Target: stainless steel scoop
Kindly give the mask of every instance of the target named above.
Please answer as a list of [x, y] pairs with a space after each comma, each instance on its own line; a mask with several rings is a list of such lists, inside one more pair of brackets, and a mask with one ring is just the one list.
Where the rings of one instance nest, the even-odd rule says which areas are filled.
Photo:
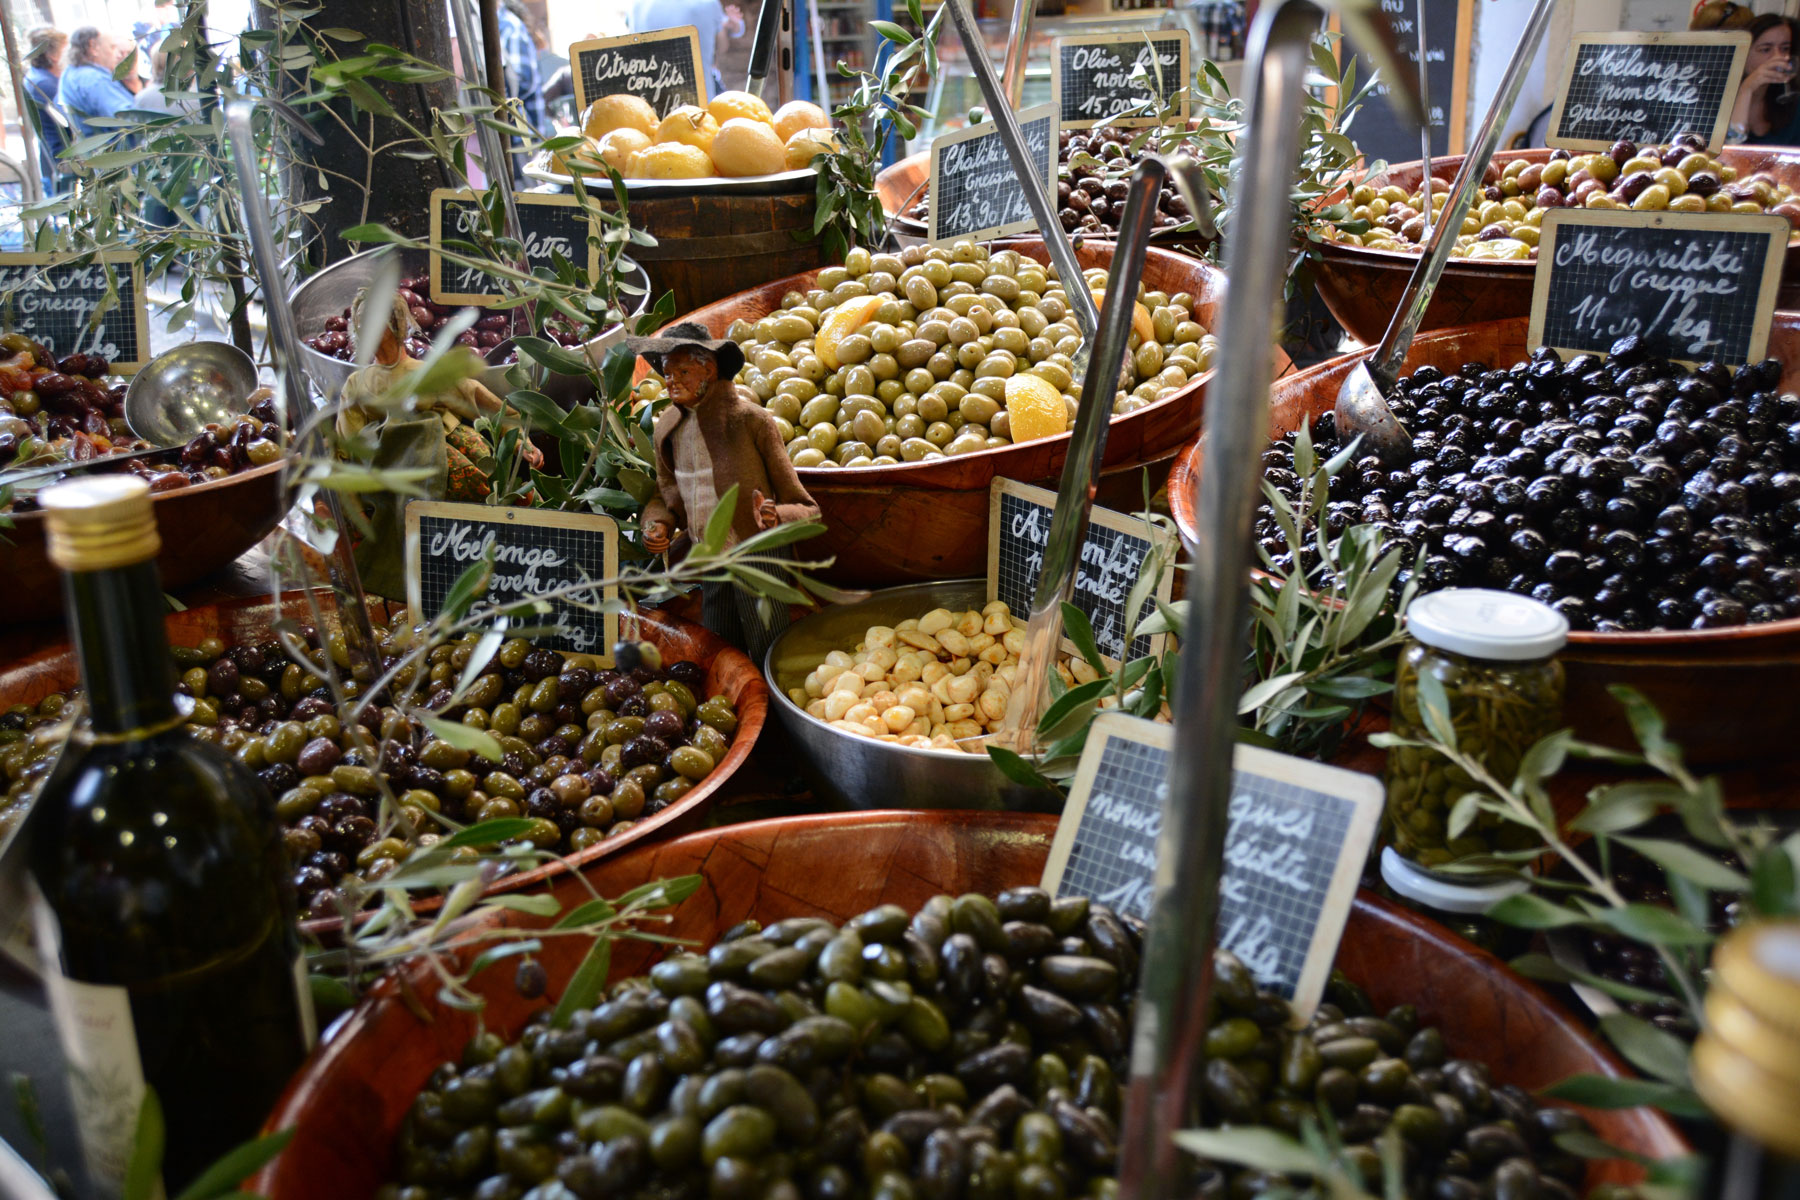
[[161, 446], [180, 446], [195, 437], [210, 423], [221, 423], [247, 410], [249, 398], [257, 386], [257, 368], [248, 354], [228, 342], [198, 341], [170, 349], [158, 355], [133, 376], [126, 393], [123, 415], [134, 435]]
[[[1431, 235], [1380, 345], [1346, 377], [1335, 402], [1335, 421], [1340, 438], [1361, 437], [1364, 450], [1375, 454], [1385, 462], [1403, 462], [1410, 457], [1412, 440], [1403, 423], [1392, 413], [1384, 395], [1397, 381], [1399, 372], [1447, 262], [1500, 137], [1502, 125], [1513, 108], [1557, 0], [1538, 0], [1481, 128], [1478, 139], [1464, 159], [1441, 215], [1431, 220]], [[1423, 165], [1429, 174], [1429, 159]]]

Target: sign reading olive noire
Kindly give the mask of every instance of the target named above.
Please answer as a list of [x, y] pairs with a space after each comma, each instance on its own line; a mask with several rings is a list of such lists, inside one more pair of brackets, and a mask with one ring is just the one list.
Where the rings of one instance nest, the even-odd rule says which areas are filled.
[[[1162, 124], [1161, 105], [1174, 97], [1177, 121], [1184, 126], [1189, 118], [1190, 104], [1188, 88], [1190, 40], [1185, 30], [1145, 33], [1121, 33], [1054, 39], [1051, 58], [1053, 102], [1057, 105], [1061, 129], [1087, 128], [1105, 123], [1126, 128]], [[1138, 115], [1124, 115], [1140, 109]]]

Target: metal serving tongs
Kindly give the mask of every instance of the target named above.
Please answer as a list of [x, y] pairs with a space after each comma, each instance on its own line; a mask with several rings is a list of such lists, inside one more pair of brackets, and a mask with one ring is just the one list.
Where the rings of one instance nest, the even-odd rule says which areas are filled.
[[[1499, 140], [1504, 121], [1513, 108], [1557, 0], [1537, 0], [1481, 128], [1479, 138], [1464, 159], [1440, 216], [1427, 216], [1432, 232], [1379, 346], [1345, 378], [1336, 399], [1335, 422], [1340, 438], [1362, 437], [1363, 448], [1391, 464], [1409, 460], [1413, 440], [1384, 397], [1392, 388], [1440, 279]], [[1422, 164], [1429, 177], [1430, 158]]]
[[753, 35], [745, 90], [758, 97], [766, 99], [766, 91], [778, 36], [779, 23], [784, 0], [763, 0]]

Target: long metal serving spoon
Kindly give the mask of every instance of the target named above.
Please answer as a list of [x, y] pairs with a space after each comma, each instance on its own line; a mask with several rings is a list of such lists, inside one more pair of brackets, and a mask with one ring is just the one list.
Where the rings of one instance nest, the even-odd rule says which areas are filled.
[[[1384, 397], [1392, 388], [1444, 269], [1500, 137], [1502, 125], [1513, 108], [1558, 0], [1537, 0], [1526, 27], [1484, 121], [1478, 141], [1465, 157], [1441, 215], [1431, 221], [1431, 236], [1380, 344], [1344, 381], [1336, 398], [1335, 421], [1340, 438], [1362, 437], [1364, 448], [1389, 463], [1409, 460], [1413, 440]], [[1429, 175], [1429, 157], [1422, 166]]]

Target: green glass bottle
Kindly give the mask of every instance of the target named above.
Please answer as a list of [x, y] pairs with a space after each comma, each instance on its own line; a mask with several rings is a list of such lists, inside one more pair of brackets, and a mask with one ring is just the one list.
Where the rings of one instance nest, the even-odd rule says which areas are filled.
[[289, 882], [271, 799], [258, 780], [225, 754], [185, 734], [174, 700], [173, 667], [162, 622], [164, 605], [155, 562], [160, 543], [146, 484], [132, 476], [108, 476], [60, 485], [43, 493], [50, 557], [63, 572], [68, 622], [79, 657], [92, 728], [73, 735], [25, 826], [38, 946], [54, 1017], [69, 1065], [72, 1095], [95, 1195], [118, 1194], [146, 1089], [155, 1089], [167, 1128], [161, 1178], [172, 1196], [218, 1156], [256, 1132], [315, 1038]]

